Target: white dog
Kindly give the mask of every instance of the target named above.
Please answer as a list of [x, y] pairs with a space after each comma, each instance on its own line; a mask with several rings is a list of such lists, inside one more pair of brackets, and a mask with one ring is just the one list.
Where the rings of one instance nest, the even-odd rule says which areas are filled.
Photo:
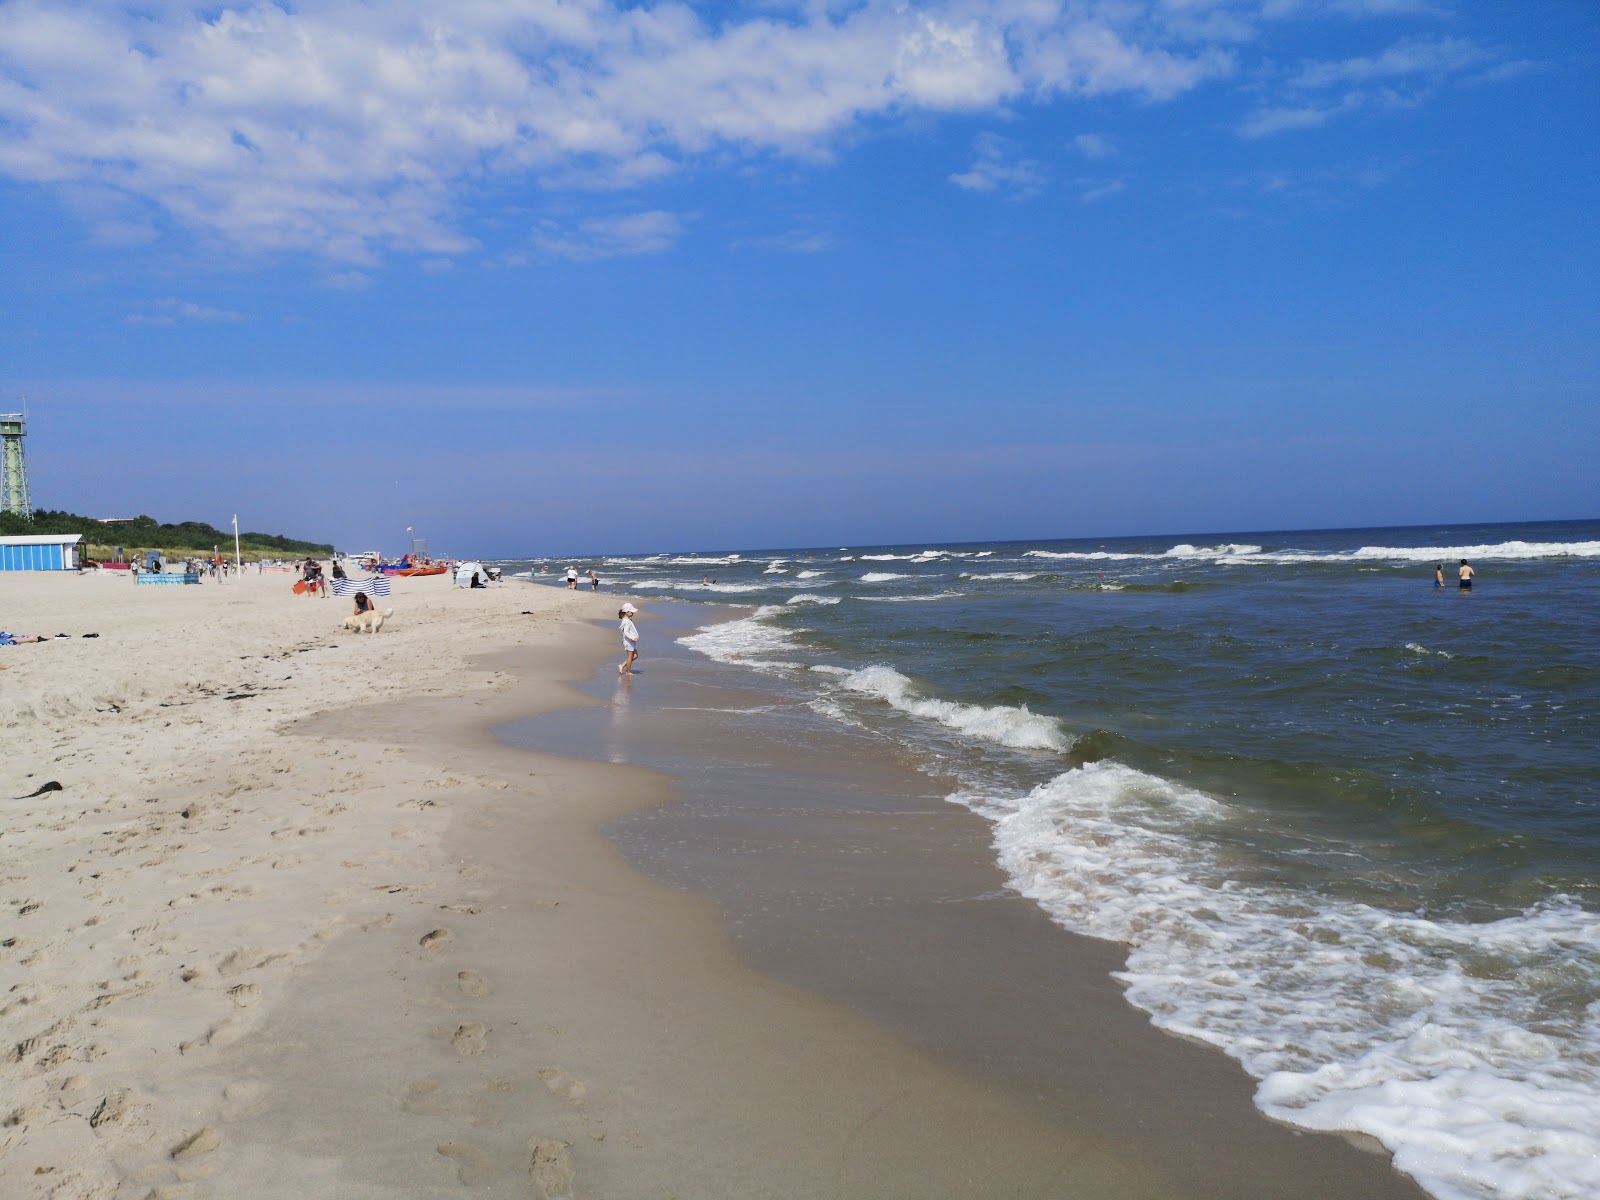
[[381, 610], [371, 609], [347, 616], [344, 621], [344, 628], [358, 633], [362, 632], [377, 633], [387, 618], [393, 615], [394, 608]]

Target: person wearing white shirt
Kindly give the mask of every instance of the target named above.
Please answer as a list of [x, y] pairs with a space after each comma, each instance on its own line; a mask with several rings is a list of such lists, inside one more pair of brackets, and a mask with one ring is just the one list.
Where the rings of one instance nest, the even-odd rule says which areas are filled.
[[631, 677], [632, 667], [638, 656], [639, 632], [631, 617], [638, 610], [630, 603], [625, 603], [619, 610], [619, 626], [626, 656], [623, 662], [618, 665], [619, 676], [625, 678]]

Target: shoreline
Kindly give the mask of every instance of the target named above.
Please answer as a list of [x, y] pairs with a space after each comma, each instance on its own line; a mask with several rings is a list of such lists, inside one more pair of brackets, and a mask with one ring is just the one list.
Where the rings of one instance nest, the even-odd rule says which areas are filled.
[[[0, 709], [9, 731], [42, 744], [8, 766], [5, 782], [59, 773], [64, 790], [8, 812], [7, 850], [28, 860], [6, 876], [22, 936], [7, 949], [3, 1022], [20, 1051], [4, 1075], [8, 1111], [0, 1178], [19, 1195], [407, 1197], [503, 1184], [543, 1196], [933, 1196], [966, 1194], [1137, 1197], [1198, 1195], [1180, 1167], [1063, 1121], [1035, 1099], [911, 1044], [869, 1016], [751, 968], [730, 940], [718, 902], [653, 880], [630, 865], [599, 826], [669, 798], [674, 784], [654, 770], [537, 755], [501, 744], [493, 728], [535, 712], [598, 704], [562, 679], [591, 680], [613, 659], [610, 633], [577, 615], [609, 618], [619, 597], [572, 598], [516, 585], [469, 596], [422, 582], [395, 592], [402, 615], [377, 639], [328, 632], [336, 603], [193, 593], [151, 633], [151, 606], [111, 595], [98, 613], [105, 643], [73, 641], [69, 677], [125, 676], [71, 695], [30, 678], [29, 702]], [[188, 646], [214, 675], [201, 684], [158, 660]], [[267, 655], [234, 652], [267, 638]], [[1149, 1030], [1175, 1056], [1184, 1044]], [[58, 624], [79, 610], [54, 603]]]
[[824, 728], [799, 735], [769, 677], [705, 659], [656, 636], [648, 673], [620, 713], [603, 708], [610, 681], [598, 676], [579, 688], [602, 705], [546, 713], [500, 731], [513, 744], [650, 767], [674, 779], [675, 801], [610, 820], [602, 830], [635, 867], [670, 884], [715, 898], [728, 936], [753, 967], [863, 1016], [934, 1060], [1027, 1101], [1067, 1136], [1088, 1137], [1162, 1173], [1164, 1196], [1276, 1197], [1291, 1177], [1300, 1196], [1424, 1196], [1413, 1181], [1393, 1169], [1387, 1149], [1356, 1137], [1306, 1131], [1270, 1119], [1252, 1105], [1256, 1081], [1215, 1047], [1164, 1033], [1128, 1001], [1112, 974], [1124, 966], [1126, 947], [1068, 932], [1010, 887], [994, 858], [988, 822], [947, 799], [948, 785], [904, 764], [880, 744]]

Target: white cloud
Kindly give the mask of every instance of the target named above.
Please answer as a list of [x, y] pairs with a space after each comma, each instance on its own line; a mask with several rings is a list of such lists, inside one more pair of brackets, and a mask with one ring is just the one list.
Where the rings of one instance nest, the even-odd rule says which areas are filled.
[[1377, 111], [1417, 106], [1450, 80], [1485, 81], [1497, 78], [1494, 54], [1470, 41], [1455, 37], [1412, 37], [1399, 40], [1378, 53], [1339, 60], [1309, 61], [1278, 83], [1279, 102], [1260, 106], [1239, 123], [1238, 132], [1245, 138], [1257, 138], [1287, 131], [1314, 128], [1336, 118], [1362, 110]]
[[160, 311], [149, 313], [130, 313], [124, 319], [125, 323], [137, 326], [171, 326], [181, 319], [206, 323], [233, 323], [245, 319], [245, 314], [236, 311], [219, 309], [173, 298], [165, 298], [153, 301], [153, 307]]
[[1045, 177], [1042, 167], [1036, 160], [1016, 158], [1011, 141], [992, 133], [983, 133], [975, 141], [976, 158], [967, 171], [949, 175], [950, 181], [967, 190], [989, 192], [1004, 189], [1020, 197], [1034, 196], [1042, 189]]
[[1093, 133], [1077, 134], [1072, 143], [1075, 149], [1084, 156], [1093, 159], [1101, 159], [1113, 156], [1116, 152], [1111, 142], [1102, 135]]
[[371, 284], [371, 276], [359, 271], [348, 271], [331, 274], [322, 279], [322, 286], [332, 290], [351, 292], [365, 291]]
[[544, 222], [533, 234], [532, 243], [547, 254], [578, 261], [636, 255], [658, 254], [667, 251], [685, 231], [685, 222], [680, 215], [657, 210], [628, 215], [585, 219], [571, 229], [564, 229], [554, 222]]
[[1292, 82], [1295, 87], [1310, 89], [1350, 83], [1366, 83], [1382, 79], [1394, 79], [1418, 76], [1443, 76], [1481, 65], [1490, 59], [1488, 52], [1467, 40], [1458, 38], [1408, 38], [1397, 42], [1379, 54], [1330, 62], [1307, 63]]
[[1080, 181], [1086, 185], [1080, 199], [1085, 203], [1092, 203], [1108, 197], [1125, 191], [1127, 186], [1125, 179], [1117, 178], [1116, 179], [1097, 181]]
[[95, 192], [107, 223], [159, 210], [182, 225], [255, 252], [303, 251], [360, 265], [391, 249], [438, 259], [477, 249], [462, 227], [482, 184], [627, 189], [709, 153], [826, 159], [835, 140], [865, 120], [916, 112], [993, 111], [1018, 100], [1115, 94], [1162, 101], [1233, 70], [1232, 49], [1196, 40], [1193, 11], [1181, 37], [1165, 2], [1064, 5], [1048, 0], [950, 0], [914, 5], [878, 0], [849, 5], [780, 3], [707, 21], [685, 3], [624, 4], [619, 0], [461, 0], [446, 7], [426, 0], [309, 0], [291, 7], [250, 0], [222, 9], [155, 0], [133, 10], [88, 0], [12, 0], [0, 6], [0, 176]]
[[821, 232], [811, 232], [796, 229], [777, 235], [747, 241], [739, 244], [782, 253], [809, 254], [822, 253], [835, 248], [839, 242], [832, 234]]

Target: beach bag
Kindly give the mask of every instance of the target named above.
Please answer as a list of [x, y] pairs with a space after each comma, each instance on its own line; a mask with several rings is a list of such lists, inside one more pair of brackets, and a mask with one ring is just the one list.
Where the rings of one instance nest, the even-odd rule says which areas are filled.
[[295, 583], [292, 590], [297, 595], [303, 595], [307, 589], [306, 581], [302, 580]]

